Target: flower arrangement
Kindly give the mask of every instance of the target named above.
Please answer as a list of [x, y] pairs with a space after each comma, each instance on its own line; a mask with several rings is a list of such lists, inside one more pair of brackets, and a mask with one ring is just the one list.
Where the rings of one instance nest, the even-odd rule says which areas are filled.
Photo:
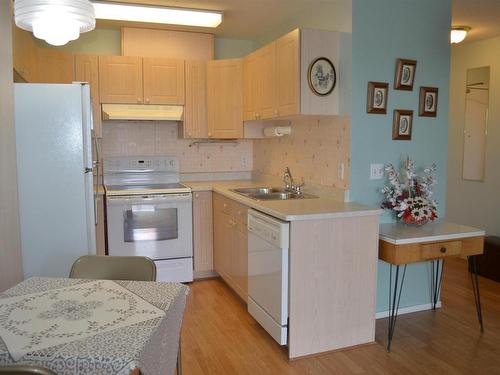
[[395, 212], [397, 220], [401, 221], [407, 224], [422, 225], [428, 222], [429, 220], [434, 221], [437, 217], [437, 205], [436, 201], [432, 199], [432, 190], [437, 181], [435, 177], [436, 167], [435, 162], [431, 167], [424, 169], [422, 177], [415, 172], [415, 167], [414, 163], [411, 159], [407, 158], [404, 164], [402, 172], [402, 179], [392, 164], [388, 164], [385, 168], [390, 184], [384, 187], [381, 191], [384, 195], [381, 207], [385, 209], [389, 209]]

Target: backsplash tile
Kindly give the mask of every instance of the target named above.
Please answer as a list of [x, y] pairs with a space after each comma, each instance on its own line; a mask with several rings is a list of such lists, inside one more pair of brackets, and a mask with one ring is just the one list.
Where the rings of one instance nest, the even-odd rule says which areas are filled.
[[251, 171], [253, 159], [252, 154], [252, 140], [241, 140], [236, 144], [206, 144], [189, 146], [194, 140], [178, 139], [178, 125], [174, 122], [104, 122], [102, 146], [103, 156], [162, 155], [176, 155], [180, 160], [181, 173], [198, 173]]
[[[302, 118], [291, 121], [292, 135], [283, 137], [255, 140], [253, 146], [254, 172], [275, 177], [281, 177], [285, 166], [289, 166], [296, 182], [304, 181], [310, 183], [341, 189], [349, 189], [349, 172], [350, 124], [350, 117], [337, 117], [326, 119]], [[339, 179], [338, 170], [340, 162], [344, 162], [344, 179]]]

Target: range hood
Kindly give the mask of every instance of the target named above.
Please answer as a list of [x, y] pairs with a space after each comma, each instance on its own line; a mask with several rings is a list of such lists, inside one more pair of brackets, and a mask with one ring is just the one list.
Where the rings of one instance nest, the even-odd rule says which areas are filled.
[[146, 121], [183, 121], [183, 106], [173, 105], [175, 106], [159, 105], [147, 105], [137, 104], [133, 105], [123, 104], [102, 104], [102, 120], [123, 120]]

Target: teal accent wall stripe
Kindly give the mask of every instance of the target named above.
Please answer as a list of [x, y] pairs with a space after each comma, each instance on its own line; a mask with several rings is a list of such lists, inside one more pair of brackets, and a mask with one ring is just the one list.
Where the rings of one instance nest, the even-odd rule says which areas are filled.
[[[417, 167], [425, 167], [436, 161], [438, 168], [438, 184], [435, 189], [435, 197], [439, 203], [438, 212], [440, 217], [444, 217], [446, 197], [448, 116], [450, 57], [449, 30], [451, 23], [451, 0], [353, 0], [353, 11], [352, 30], [353, 34], [352, 107], [350, 193], [350, 200], [378, 206], [382, 197], [379, 192], [386, 180], [369, 180], [370, 163], [392, 163], [399, 165], [401, 159], [407, 155], [414, 159]], [[427, 304], [430, 300], [430, 272], [427, 264], [422, 263], [409, 267], [400, 307]], [[367, 85], [369, 81], [389, 82], [388, 106], [387, 115], [367, 114], [366, 109]], [[417, 60], [416, 74], [413, 91], [394, 90], [393, 85], [397, 57]], [[393, 109], [408, 109], [414, 111], [412, 141], [392, 141]], [[439, 87], [438, 109], [437, 118], [418, 117], [419, 91], [420, 86]], [[379, 261], [377, 311], [387, 310], [388, 296], [388, 265]], [[388, 212], [381, 216], [381, 222], [390, 222], [394, 219]]]

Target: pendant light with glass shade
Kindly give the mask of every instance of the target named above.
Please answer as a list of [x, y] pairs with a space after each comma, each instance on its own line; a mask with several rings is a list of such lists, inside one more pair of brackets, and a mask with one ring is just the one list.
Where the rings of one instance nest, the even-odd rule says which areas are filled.
[[80, 34], [93, 30], [95, 27], [95, 17], [93, 4], [88, 0], [15, 0], [14, 5], [14, 15], [16, 25], [20, 28], [32, 32], [36, 38], [44, 40], [51, 45], [60, 46], [78, 38]]

